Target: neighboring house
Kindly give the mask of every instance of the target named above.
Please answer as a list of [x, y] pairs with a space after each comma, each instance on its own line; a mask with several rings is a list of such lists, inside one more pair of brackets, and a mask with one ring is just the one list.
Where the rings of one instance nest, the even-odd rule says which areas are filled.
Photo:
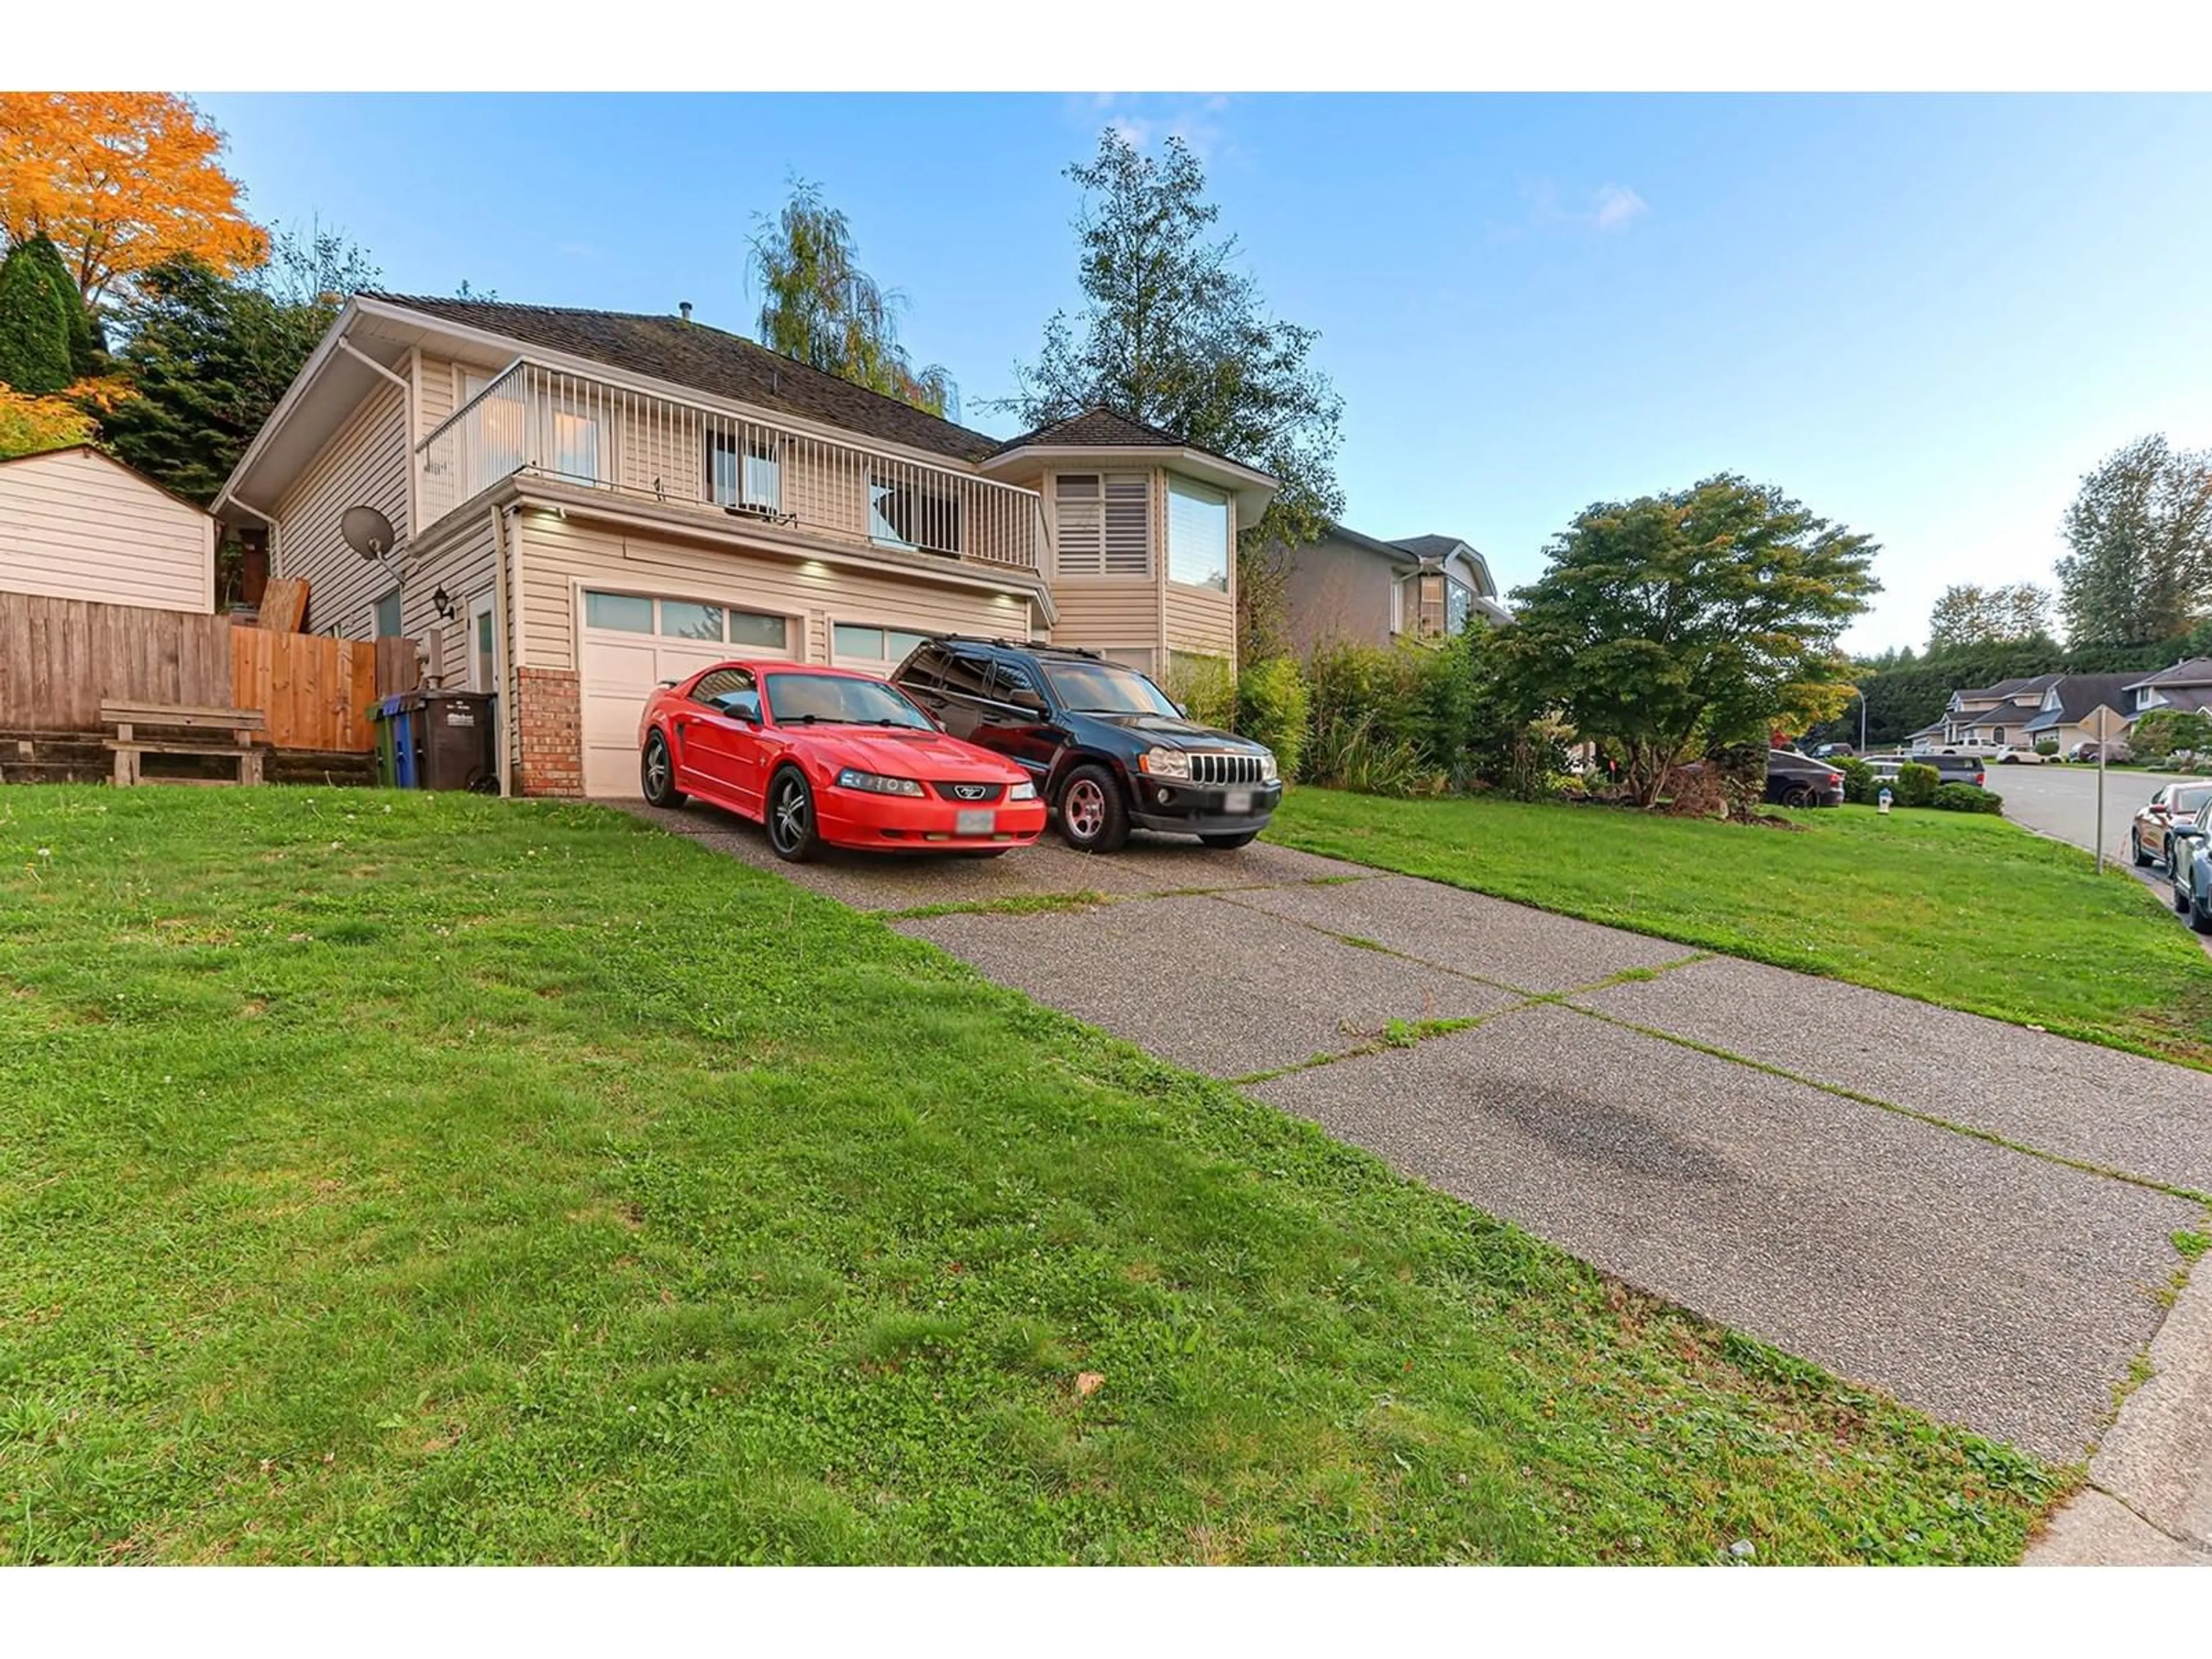
[[[308, 580], [308, 629], [357, 638], [397, 634], [417, 638], [443, 681], [495, 693], [503, 787], [531, 795], [636, 793], [635, 718], [650, 689], [726, 654], [777, 655], [887, 672], [924, 633], [953, 631], [1085, 646], [1158, 673], [1180, 653], [1234, 658], [1235, 535], [1265, 511], [1273, 479], [1101, 410], [1002, 443], [682, 316], [653, 316], [365, 293], [349, 301], [225, 484], [216, 509], [226, 522], [265, 533], [270, 574]], [[356, 503], [378, 507], [398, 532], [392, 558], [366, 561], [343, 543], [340, 516]]]
[[0, 460], [0, 591], [204, 614], [214, 611], [216, 521], [209, 513], [89, 445]]
[[2185, 660], [2147, 677], [2138, 675], [2131, 678], [2124, 690], [2130, 701], [2126, 706], [2131, 717], [2162, 706], [2193, 712], [2212, 709], [2212, 659], [2197, 658]]
[[2030, 744], [2055, 740], [2062, 755], [2069, 752], [2077, 743], [2124, 737], [2134, 719], [2128, 687], [2139, 677], [2136, 672], [2065, 675], [2045, 691], [2038, 714], [2023, 727], [2023, 739]]
[[1963, 745], [1987, 747], [2021, 742], [2023, 728], [2041, 712], [2045, 693], [2063, 677], [2057, 674], [2006, 679], [1988, 687], [1957, 690], [1951, 694], [1944, 715], [1931, 736], [1929, 727], [1911, 735], [1911, 743], [1916, 749]]
[[1434, 644], [1462, 632], [1477, 617], [1494, 623], [1510, 620], [1482, 554], [1455, 537], [1425, 536], [1389, 542], [1370, 538], [1341, 525], [1332, 525], [1319, 542], [1277, 550], [1285, 568], [1286, 627], [1294, 653], [1305, 659], [1328, 644], [1349, 642], [1383, 647], [1401, 639]]

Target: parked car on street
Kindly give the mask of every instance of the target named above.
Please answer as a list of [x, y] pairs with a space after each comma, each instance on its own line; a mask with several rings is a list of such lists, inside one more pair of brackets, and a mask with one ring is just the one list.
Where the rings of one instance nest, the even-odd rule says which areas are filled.
[[1792, 750], [1769, 750], [1765, 797], [1766, 803], [1793, 807], [1840, 806], [1844, 799], [1844, 775], [1828, 763]]
[[1925, 764], [1937, 769], [1940, 783], [1961, 783], [1978, 787], [1985, 787], [1986, 773], [1985, 764], [1978, 757], [1950, 753], [1923, 752], [1905, 755], [1869, 757], [1867, 763], [1881, 781], [1893, 783], [1905, 764]]
[[1125, 843], [1133, 827], [1194, 836], [1211, 848], [1241, 848], [1263, 830], [1283, 794], [1276, 757], [1261, 743], [1196, 723], [1145, 674], [1089, 651], [939, 635], [916, 647], [890, 676], [893, 683], [953, 735], [992, 750], [1018, 766], [1051, 811], [1064, 840], [1079, 852], [1112, 852]]
[[2169, 880], [2174, 909], [2185, 916], [2191, 929], [2201, 933], [2212, 933], [2212, 803], [2206, 804], [2191, 820], [2177, 820], [2170, 833], [2172, 851], [2168, 861]]
[[2041, 765], [2046, 758], [2032, 746], [2003, 745], [1997, 750], [1993, 758], [1998, 764], [2023, 764]]
[[2130, 824], [2130, 844], [2134, 865], [2139, 867], [2172, 861], [2173, 827], [2191, 821], [2203, 808], [2212, 804], [2212, 779], [2191, 778], [2166, 784], [2154, 793], [2146, 805], [2136, 811]]
[[[2094, 763], [2099, 760], [2100, 743], [2091, 740], [2085, 740], [2075, 744], [2068, 753], [2068, 758], [2072, 762]], [[2104, 757], [2107, 763], [2124, 763], [2133, 760], [2132, 750], [2124, 740], [2113, 739], [2109, 745], [2109, 750]]]
[[1045, 806], [1026, 771], [1004, 757], [945, 733], [915, 702], [881, 679], [848, 670], [768, 659], [723, 661], [656, 690], [647, 700], [640, 721], [641, 779], [645, 799], [657, 806], [682, 805], [688, 794], [765, 825], [772, 851], [788, 862], [809, 860], [825, 844], [879, 852], [956, 853], [988, 858], [1035, 842], [1046, 826]]
[[1856, 752], [1852, 745], [1846, 742], [1821, 743], [1813, 752], [1814, 758], [1827, 760], [1850, 757]]

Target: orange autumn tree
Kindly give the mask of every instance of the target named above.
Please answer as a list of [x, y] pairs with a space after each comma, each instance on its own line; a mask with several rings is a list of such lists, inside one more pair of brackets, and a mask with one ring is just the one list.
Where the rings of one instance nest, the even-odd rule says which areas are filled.
[[267, 236], [242, 211], [240, 186], [221, 166], [225, 136], [189, 100], [167, 93], [0, 93], [0, 234], [10, 246], [42, 232], [59, 248], [86, 302], [97, 305], [113, 288], [168, 258], [191, 254], [226, 275], [258, 264], [267, 256]]

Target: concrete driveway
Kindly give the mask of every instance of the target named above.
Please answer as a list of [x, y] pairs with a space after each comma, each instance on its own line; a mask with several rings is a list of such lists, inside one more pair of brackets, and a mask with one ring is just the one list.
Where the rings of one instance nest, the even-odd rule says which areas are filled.
[[914, 862], [847, 856], [803, 867], [776, 864], [758, 830], [699, 806], [670, 813], [635, 806], [640, 817], [865, 909], [963, 958], [989, 977], [1296, 1114], [1636, 1285], [1945, 1417], [2058, 1461], [2081, 1457], [2161, 1319], [2182, 1260], [2172, 1235], [2203, 1229], [2212, 1183], [2212, 1076], [1261, 843], [1233, 854], [1142, 836], [1116, 856], [1087, 859], [1048, 843], [997, 860]]

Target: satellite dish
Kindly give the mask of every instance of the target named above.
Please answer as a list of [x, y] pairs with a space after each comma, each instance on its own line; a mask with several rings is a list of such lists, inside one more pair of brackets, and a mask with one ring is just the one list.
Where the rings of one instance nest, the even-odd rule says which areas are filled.
[[379, 560], [390, 551], [396, 537], [388, 518], [374, 507], [364, 504], [347, 507], [341, 519], [341, 535], [346, 544], [367, 561]]

